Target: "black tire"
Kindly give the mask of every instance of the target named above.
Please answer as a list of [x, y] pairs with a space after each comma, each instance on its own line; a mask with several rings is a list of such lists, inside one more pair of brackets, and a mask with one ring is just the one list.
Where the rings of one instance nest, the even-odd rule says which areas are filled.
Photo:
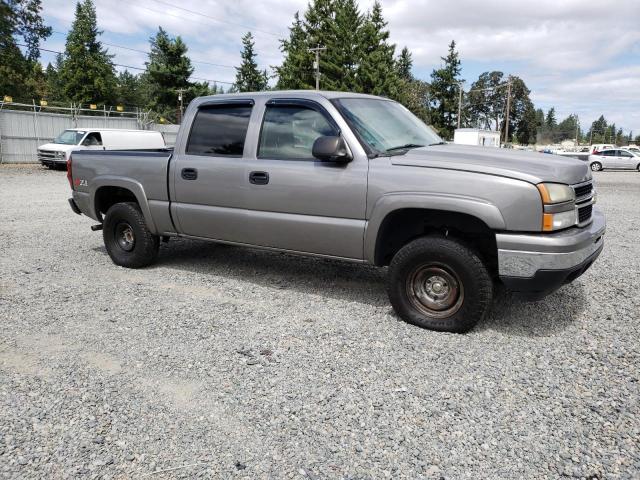
[[590, 166], [592, 171], [601, 171], [602, 169], [602, 164], [599, 162], [592, 162]]
[[118, 203], [110, 207], [105, 216], [103, 224], [103, 238], [106, 249], [113, 262], [118, 265], [129, 268], [139, 268], [148, 266], [154, 263], [157, 257], [159, 248], [159, 237], [151, 233], [147, 227], [142, 213], [136, 203]]
[[493, 284], [488, 270], [477, 254], [462, 244], [449, 238], [435, 237], [422, 237], [411, 242], [398, 251], [391, 261], [387, 279], [387, 290], [392, 306], [403, 320], [421, 327], [434, 330], [461, 333], [469, 331], [483, 318], [491, 303], [493, 292]]

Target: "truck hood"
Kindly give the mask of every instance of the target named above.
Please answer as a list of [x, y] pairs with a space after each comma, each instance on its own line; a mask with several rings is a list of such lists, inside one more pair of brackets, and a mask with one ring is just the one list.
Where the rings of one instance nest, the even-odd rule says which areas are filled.
[[53, 143], [48, 143], [39, 146], [37, 150], [45, 150], [61, 152], [67, 152], [71, 151], [76, 148], [78, 148], [78, 145], [59, 144]]
[[587, 163], [577, 159], [561, 157], [556, 155], [545, 154], [507, 149], [448, 144], [413, 149], [404, 154], [391, 157], [392, 165], [458, 170], [507, 177], [525, 181], [534, 184], [542, 182], [550, 182], [570, 184], [580, 183], [591, 179], [591, 172]]

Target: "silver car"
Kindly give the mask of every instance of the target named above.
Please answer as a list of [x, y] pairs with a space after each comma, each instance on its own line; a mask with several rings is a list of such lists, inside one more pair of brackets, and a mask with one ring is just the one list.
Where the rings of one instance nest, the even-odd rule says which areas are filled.
[[636, 170], [640, 171], [640, 153], [625, 149], [620, 148], [616, 149], [608, 149], [589, 155], [589, 163], [592, 171], [598, 171], [606, 169], [615, 169]]

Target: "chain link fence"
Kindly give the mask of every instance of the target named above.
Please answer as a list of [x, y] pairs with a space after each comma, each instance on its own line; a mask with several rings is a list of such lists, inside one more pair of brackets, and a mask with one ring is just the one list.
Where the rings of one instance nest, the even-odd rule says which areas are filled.
[[101, 110], [82, 108], [78, 108], [72, 105], [68, 107], [54, 106], [43, 106], [9, 102], [0, 102], [0, 163], [37, 163], [37, 147], [50, 142], [64, 130], [70, 128], [102, 128], [156, 130], [162, 132], [169, 147], [174, 145], [179, 125], [156, 124], [149, 121], [149, 113], [141, 110], [129, 111], [120, 111], [105, 107]]

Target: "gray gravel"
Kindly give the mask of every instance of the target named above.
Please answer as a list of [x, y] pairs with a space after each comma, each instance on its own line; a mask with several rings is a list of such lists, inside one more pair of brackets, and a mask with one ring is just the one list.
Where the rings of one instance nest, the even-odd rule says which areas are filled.
[[540, 303], [524, 303], [506, 294], [497, 299], [489, 317], [468, 335], [427, 332], [398, 320], [388, 304], [383, 285], [384, 270], [181, 240], [162, 246], [158, 266], [136, 272], [114, 266], [104, 251], [100, 232], [90, 232], [91, 219], [74, 215], [65, 203], [70, 191], [64, 173], [35, 168], [0, 167], [0, 475], [4, 478], [150, 478], [474, 478], [638, 478], [640, 474], [639, 323], [640, 318], [640, 173], [598, 173], [599, 202], [609, 216], [606, 250], [586, 276]]

